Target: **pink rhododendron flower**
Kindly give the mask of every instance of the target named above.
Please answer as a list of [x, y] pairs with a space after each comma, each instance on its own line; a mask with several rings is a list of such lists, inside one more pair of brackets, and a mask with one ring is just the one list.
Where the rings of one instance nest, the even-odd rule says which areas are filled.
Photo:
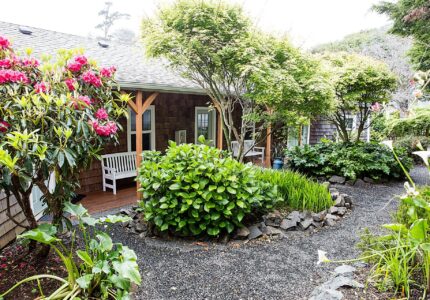
[[49, 83], [42, 81], [40, 82], [35, 84], [34, 87], [36, 93], [46, 93], [49, 89], [50, 88]]
[[95, 114], [95, 117], [99, 120], [104, 120], [108, 119], [108, 115], [107, 111], [103, 108], [99, 108]]
[[117, 127], [116, 123], [112, 121], [107, 122], [105, 125], [102, 125], [96, 120], [92, 121], [90, 121], [90, 123], [95, 131], [97, 135], [106, 137], [116, 133], [118, 128]]
[[33, 58], [25, 58], [21, 59], [21, 62], [20, 62], [22, 66], [27, 67], [37, 67], [41, 64], [40, 63], [37, 59]]
[[0, 121], [0, 132], [4, 132], [2, 133], [6, 132], [11, 125], [8, 122], [4, 121]]
[[0, 60], [0, 68], [7, 69], [11, 68], [12, 64], [12, 62], [9, 58], [5, 58], [5, 59]]
[[72, 99], [72, 104], [75, 109], [77, 109], [81, 107], [83, 103], [86, 107], [87, 106], [91, 105], [91, 99], [87, 96], [79, 96], [76, 98]]
[[69, 79], [65, 79], [64, 81], [67, 86], [69, 90], [70, 91], [74, 91], [75, 89], [74, 85], [76, 82], [77, 81], [73, 78], [67, 78]]
[[29, 81], [27, 77], [23, 72], [5, 69], [0, 69], [0, 84], [1, 84], [9, 82], [17, 82], [28, 83]]
[[371, 111], [375, 112], [379, 112], [380, 111], [382, 107], [380, 103], [376, 102], [375, 103], [371, 105]]
[[82, 75], [82, 79], [83, 81], [96, 87], [100, 87], [102, 83], [101, 84], [101, 79], [92, 71], [89, 70], [89, 71], [84, 72]]
[[10, 46], [11, 45], [9, 40], [6, 38], [2, 36], [0, 36], [0, 49], [8, 49]]
[[0, 268], [5, 269], [9, 266], [6, 264], [2, 264], [1, 263]]
[[82, 66], [86, 65], [88, 62], [87, 58], [85, 56], [81, 55], [82, 56], [78, 56], [74, 57], [73, 61], [67, 65], [67, 68], [72, 72], [78, 72], [81, 70]]
[[113, 66], [106, 68], [102, 68], [100, 71], [100, 75], [103, 77], [108, 78], [112, 77], [112, 75], [116, 72], [116, 68]]

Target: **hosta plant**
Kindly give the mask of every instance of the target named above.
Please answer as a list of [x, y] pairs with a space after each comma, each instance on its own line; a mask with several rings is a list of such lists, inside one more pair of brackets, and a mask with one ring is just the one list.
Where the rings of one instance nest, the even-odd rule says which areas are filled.
[[207, 234], [211, 236], [216, 236], [223, 232], [231, 233], [234, 229], [241, 226], [245, 216], [251, 213], [254, 209], [271, 208], [277, 197], [276, 188], [264, 181], [259, 180], [256, 169], [250, 165], [240, 163], [224, 152], [204, 144], [204, 139], [200, 139], [200, 145], [188, 144], [176, 145], [172, 141], [164, 156], [157, 152], [146, 152], [139, 170], [139, 174], [137, 179], [141, 186], [142, 198], [140, 206], [144, 212], [145, 219], [154, 224], [162, 231], [168, 230], [183, 235], [192, 235]]
[[[140, 285], [141, 279], [134, 251], [119, 243], [114, 243], [108, 234], [96, 228], [96, 225], [130, 221], [130, 217], [111, 215], [97, 219], [91, 217], [82, 205], [75, 205], [68, 202], [65, 206], [65, 210], [78, 220], [78, 224], [72, 231], [70, 244], [63, 242], [57, 235], [57, 227], [46, 223], [40, 225], [35, 229], [23, 233], [19, 238], [33, 240], [50, 246], [61, 259], [68, 274], [67, 279], [51, 274], [42, 274], [29, 277], [17, 283], [7, 291], [0, 295], [0, 300], [7, 296], [10, 292], [25, 282], [34, 281], [37, 285], [40, 295], [39, 299], [128, 299], [132, 283]], [[40, 282], [42, 278], [59, 281], [61, 286], [50, 295], [46, 295]], [[76, 236], [81, 236], [83, 241], [82, 245], [77, 246]]]

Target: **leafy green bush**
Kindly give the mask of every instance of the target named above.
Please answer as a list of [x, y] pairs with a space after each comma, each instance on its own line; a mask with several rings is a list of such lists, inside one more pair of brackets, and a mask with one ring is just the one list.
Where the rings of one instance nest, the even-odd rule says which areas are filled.
[[[362, 178], [366, 176], [375, 179], [379, 179], [384, 177], [397, 178], [403, 177], [403, 173], [394, 156], [388, 148], [382, 145], [374, 143], [320, 143], [312, 146], [296, 147], [286, 151], [286, 155], [289, 159], [289, 166], [290, 168], [312, 176], [324, 176], [339, 175], [351, 179]], [[408, 157], [403, 149], [396, 149], [399, 158], [408, 170], [412, 167], [412, 159]]]
[[227, 153], [203, 144], [196, 145], [192, 144], [175, 145], [172, 141], [164, 156], [157, 152], [145, 152], [139, 171], [138, 180], [141, 186], [142, 198], [140, 205], [144, 212], [145, 219], [153, 223], [162, 231], [169, 230], [174, 231], [182, 235], [197, 235], [204, 233], [214, 236], [219, 234], [223, 231], [230, 233], [237, 227], [242, 226], [241, 222], [247, 214], [251, 213], [253, 208], [271, 208], [277, 196], [276, 188], [266, 182], [258, 180], [256, 169], [250, 165], [245, 165], [231, 158]]
[[419, 163], [423, 162], [416, 156], [411, 153], [420, 149], [416, 146], [420, 143], [424, 149], [427, 149], [430, 145], [430, 137], [422, 136], [407, 135], [403, 137], [397, 138], [394, 140], [393, 144], [395, 148], [404, 148], [408, 156], [413, 158], [415, 162]]
[[287, 170], [260, 169], [258, 176], [260, 180], [268, 182], [277, 187], [277, 190], [280, 198], [284, 200], [277, 205], [283, 206], [287, 206], [288, 208], [300, 210], [306, 210], [318, 212], [328, 208], [333, 205], [333, 201], [327, 187], [312, 181], [303, 175]]
[[[132, 283], [140, 284], [141, 278], [136, 260], [138, 260], [134, 251], [119, 243], [114, 243], [108, 234], [96, 228], [95, 225], [103, 225], [131, 221], [130, 217], [111, 215], [96, 219], [91, 217], [88, 212], [81, 204], [77, 205], [66, 202], [64, 210], [77, 219], [78, 223], [73, 229], [70, 242], [66, 243], [57, 237], [57, 226], [45, 223], [40, 225], [35, 229], [23, 233], [19, 238], [26, 238], [50, 246], [58, 255], [63, 263], [68, 275], [65, 279], [53, 274], [42, 274], [29, 277], [17, 283], [8, 290], [0, 294], [0, 300], [22, 284], [31, 281], [36, 281], [40, 295], [37, 299], [129, 299], [129, 293]], [[62, 285], [50, 295], [45, 295], [40, 284], [41, 279], [57, 281]], [[82, 249], [76, 249], [77, 242], [76, 237], [78, 233], [83, 237], [83, 244]]]

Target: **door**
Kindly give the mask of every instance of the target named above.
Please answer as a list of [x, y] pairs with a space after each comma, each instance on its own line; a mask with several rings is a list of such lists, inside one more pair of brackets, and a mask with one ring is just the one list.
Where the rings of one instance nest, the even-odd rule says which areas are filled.
[[208, 107], [195, 107], [195, 143], [198, 143], [199, 136], [204, 136], [207, 142], [208, 140], [212, 146], [216, 146], [215, 138], [216, 136], [216, 114], [215, 110], [211, 109]]
[[[309, 139], [310, 125], [302, 125], [304, 126], [296, 127], [290, 127], [289, 130], [288, 134], [287, 147], [291, 148], [296, 146], [309, 144]], [[299, 140], [300, 138], [300, 142], [299, 144]]]
[[[155, 150], [155, 107], [151, 105], [143, 114], [142, 121], [142, 147], [143, 151], [148, 150]], [[133, 110], [129, 108], [129, 117], [127, 127], [128, 138], [127, 139], [128, 147], [128, 151], [131, 152], [136, 151], [136, 114]]]

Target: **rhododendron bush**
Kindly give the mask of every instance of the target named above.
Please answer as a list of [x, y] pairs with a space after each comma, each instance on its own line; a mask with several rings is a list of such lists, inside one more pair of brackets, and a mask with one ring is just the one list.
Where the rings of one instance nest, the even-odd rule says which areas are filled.
[[[18, 55], [12, 48], [8, 39], [0, 36], [0, 183], [8, 197], [15, 196], [27, 219], [29, 228], [36, 228], [36, 222], [31, 209], [29, 196], [33, 188], [37, 186], [43, 194], [42, 199], [47, 205], [48, 212], [53, 214], [55, 224], [62, 224], [63, 202], [70, 201], [79, 185], [79, 172], [88, 167], [93, 159], [98, 158], [104, 144], [108, 142], [117, 142], [117, 132], [121, 129], [118, 118], [126, 114], [125, 109], [129, 96], [125, 94], [120, 94], [114, 78], [115, 67], [100, 68], [80, 52], [61, 50], [54, 60], [47, 58], [40, 61], [31, 56], [31, 50], [26, 51], [25, 57]], [[55, 188], [48, 189], [51, 184], [55, 179]]]

